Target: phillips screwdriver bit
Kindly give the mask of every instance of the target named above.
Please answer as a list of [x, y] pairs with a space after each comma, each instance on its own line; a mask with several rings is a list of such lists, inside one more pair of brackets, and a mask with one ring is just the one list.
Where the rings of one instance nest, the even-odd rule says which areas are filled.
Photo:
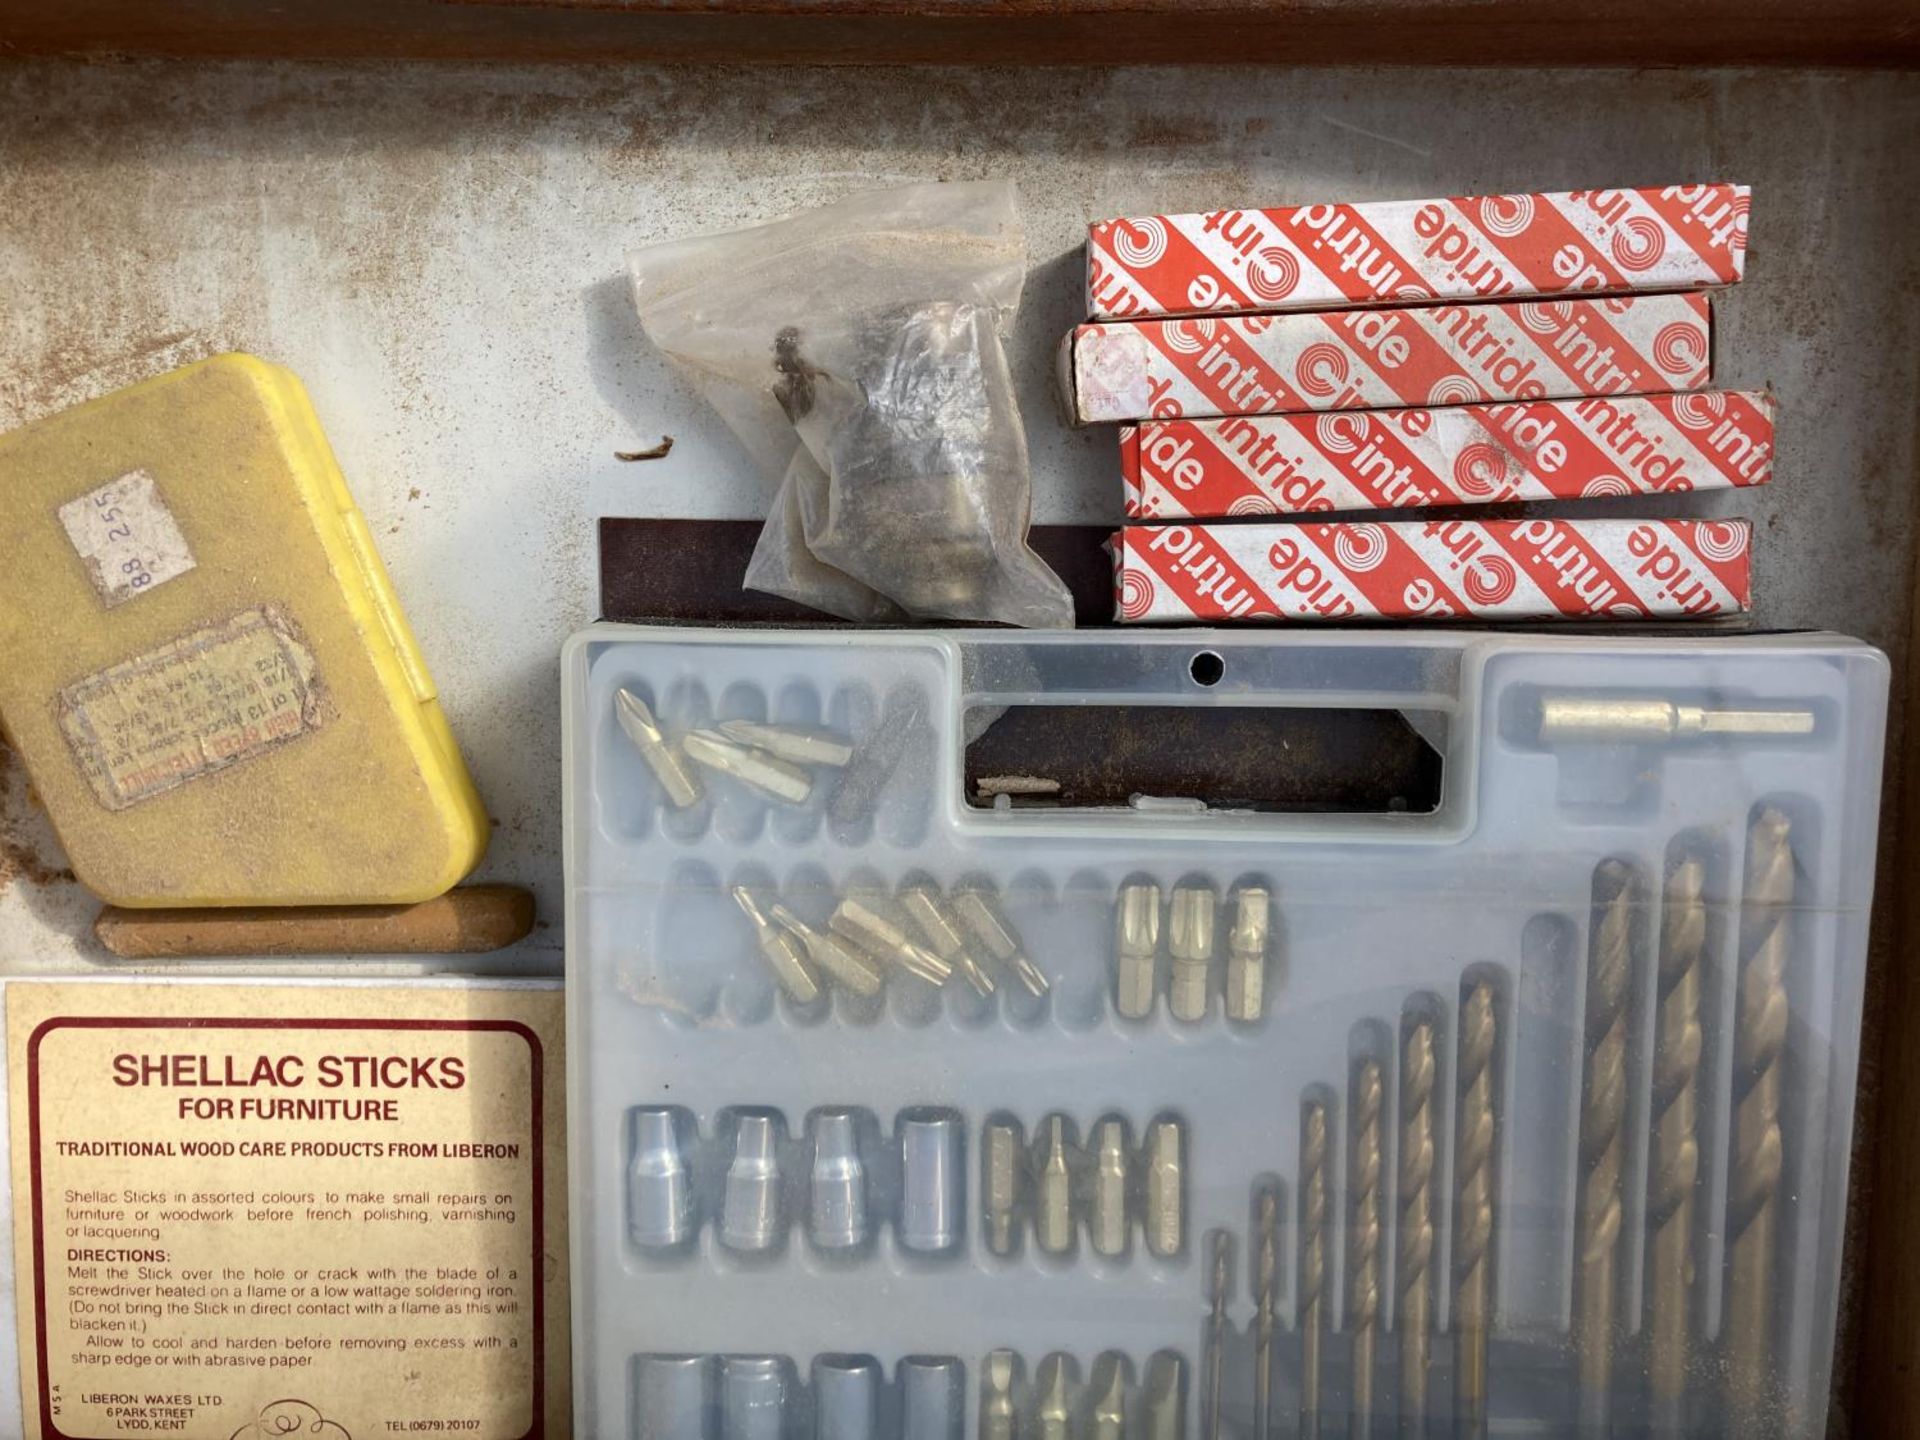
[[1125, 1440], [1127, 1395], [1129, 1379], [1129, 1367], [1124, 1356], [1116, 1352], [1107, 1352], [1096, 1359], [1089, 1387], [1093, 1397], [1090, 1408], [1090, 1440]]
[[1147, 1135], [1143, 1167], [1145, 1174], [1145, 1228], [1147, 1249], [1155, 1256], [1163, 1259], [1177, 1257], [1184, 1245], [1184, 1131], [1180, 1121], [1162, 1117], [1151, 1124]]
[[1541, 700], [1538, 738], [1542, 744], [1656, 744], [1687, 741], [1720, 735], [1751, 738], [1804, 736], [1813, 733], [1817, 717], [1807, 709], [1716, 709], [1674, 704], [1663, 699], [1548, 695]]
[[911, 941], [898, 927], [860, 900], [849, 897], [841, 900], [829, 919], [829, 929], [863, 947], [891, 959], [904, 970], [935, 986], [943, 985], [952, 976], [952, 967], [944, 960]]
[[928, 941], [933, 952], [950, 965], [984, 998], [993, 994], [995, 989], [994, 981], [967, 951], [957, 918], [951, 913], [944, 899], [933, 886], [923, 884], [905, 887], [900, 893], [900, 903]]
[[1117, 909], [1117, 1010], [1124, 1019], [1145, 1020], [1152, 1013], [1157, 985], [1157, 961], [1160, 921], [1160, 893], [1157, 885], [1138, 881], [1121, 887]]
[[744, 720], [729, 720], [716, 727], [728, 739], [764, 752], [776, 758], [798, 765], [819, 765], [834, 768], [846, 767], [852, 756], [852, 747], [830, 731], [809, 727], [774, 725]]
[[1072, 1172], [1066, 1117], [1056, 1114], [1048, 1117], [1037, 1176], [1034, 1226], [1036, 1243], [1041, 1251], [1048, 1254], [1065, 1255], [1073, 1249], [1075, 1230], [1072, 1205]]
[[677, 750], [665, 737], [651, 712], [643, 701], [631, 691], [623, 688], [617, 692], [615, 701], [616, 717], [621, 728], [639, 752], [675, 808], [686, 808], [698, 802], [703, 793], [698, 781], [687, 768]]
[[885, 975], [877, 963], [836, 936], [810, 927], [784, 906], [777, 903], [768, 907], [768, 916], [800, 942], [814, 965], [832, 981], [857, 996], [870, 998], [883, 988]]
[[1040, 1364], [1036, 1378], [1037, 1400], [1036, 1404], [1037, 1440], [1072, 1440], [1073, 1398], [1070, 1356], [1056, 1352], [1046, 1356]]
[[1265, 976], [1270, 920], [1270, 896], [1265, 887], [1245, 886], [1232, 895], [1233, 922], [1228, 937], [1226, 1012], [1229, 1019], [1244, 1022], [1257, 1021], [1262, 1015], [1265, 996]]
[[1103, 1257], [1125, 1256], [1129, 1246], [1130, 1230], [1128, 1206], [1128, 1140], [1125, 1122], [1117, 1117], [1109, 1117], [1099, 1121], [1093, 1139], [1094, 1161], [1089, 1230], [1093, 1250]]
[[979, 1440], [1015, 1440], [1016, 1416], [1014, 1393], [1018, 1360], [1013, 1350], [1003, 1348], [991, 1351], [983, 1362], [980, 1407]]
[[729, 1249], [748, 1253], [771, 1250], [779, 1236], [781, 1178], [779, 1168], [775, 1122], [771, 1116], [750, 1113], [739, 1116], [734, 1145], [734, 1155], [725, 1178], [720, 1239]]
[[1170, 968], [1168, 996], [1170, 1012], [1176, 1020], [1188, 1023], [1204, 1019], [1208, 1008], [1209, 973], [1213, 956], [1216, 898], [1212, 888], [1203, 886], [1179, 886], [1171, 894], [1168, 925]]
[[771, 923], [748, 888], [737, 884], [730, 892], [753, 926], [757, 944], [780, 986], [796, 1004], [807, 1005], [817, 1000], [821, 993], [819, 985], [804, 955], [800, 944], [793, 935]]
[[1147, 1367], [1143, 1390], [1142, 1412], [1145, 1440], [1186, 1440], [1186, 1380], [1184, 1360], [1178, 1353], [1161, 1350], [1151, 1357]]
[[985, 1128], [982, 1141], [984, 1174], [982, 1187], [988, 1249], [995, 1256], [1011, 1256], [1016, 1248], [1022, 1200], [1024, 1166], [1022, 1139], [1018, 1126], [1011, 1121], [992, 1121]]
[[999, 964], [1014, 975], [1034, 998], [1045, 997], [1050, 987], [1045, 975], [1024, 954], [1017, 938], [986, 894], [980, 890], [970, 888], [959, 891], [952, 897], [955, 910], [975, 941]]
[[716, 731], [695, 729], [683, 738], [682, 747], [688, 757], [708, 768], [730, 776], [755, 791], [775, 800], [793, 804], [803, 804], [812, 792], [812, 780], [804, 770], [787, 762], [736, 743]]

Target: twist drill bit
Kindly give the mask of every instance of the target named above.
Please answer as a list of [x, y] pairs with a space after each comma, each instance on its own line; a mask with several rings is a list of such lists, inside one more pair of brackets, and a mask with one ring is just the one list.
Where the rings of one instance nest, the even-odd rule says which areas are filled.
[[1254, 1365], [1254, 1440], [1264, 1440], [1271, 1434], [1273, 1349], [1275, 1337], [1278, 1273], [1279, 1198], [1275, 1187], [1268, 1186], [1261, 1189], [1257, 1198], [1255, 1219], [1256, 1241], [1255, 1283], [1256, 1307]]
[[1179, 886], [1173, 890], [1169, 907], [1169, 1011], [1176, 1020], [1191, 1023], [1205, 1018], [1208, 1007], [1209, 974], [1215, 946], [1214, 938], [1216, 899], [1212, 888], [1204, 886]]
[[1034, 998], [1042, 998], [1049, 992], [1050, 985], [1044, 974], [1025, 956], [1015, 935], [986, 895], [978, 889], [965, 889], [952, 896], [954, 907], [973, 938], [996, 962], [1012, 973]]
[[727, 738], [796, 765], [819, 765], [834, 768], [846, 767], [852, 756], [852, 747], [830, 731], [800, 726], [779, 726], [744, 720], [731, 720], [720, 723], [716, 729]]
[[870, 951], [890, 957], [900, 968], [934, 986], [941, 986], [952, 976], [952, 968], [944, 960], [911, 941], [900, 929], [860, 900], [848, 897], [841, 900], [829, 919], [828, 929]]
[[708, 768], [730, 776], [752, 789], [775, 800], [793, 804], [803, 804], [812, 792], [812, 780], [805, 771], [780, 759], [735, 743], [716, 731], [694, 730], [683, 738], [682, 747], [687, 757]]
[[1675, 867], [1667, 882], [1663, 904], [1653, 1069], [1653, 1131], [1649, 1186], [1649, 1362], [1654, 1426], [1663, 1433], [1678, 1433], [1684, 1423], [1683, 1409], [1695, 1269], [1693, 1249], [1694, 1199], [1699, 1167], [1697, 1124], [1703, 1040], [1700, 1009], [1707, 914], [1703, 898], [1704, 867], [1698, 859], [1685, 858]]
[[1065, 1117], [1056, 1114], [1048, 1117], [1037, 1179], [1034, 1228], [1036, 1242], [1041, 1252], [1063, 1256], [1071, 1251], [1074, 1241], [1071, 1167]]
[[1400, 1426], [1403, 1434], [1417, 1436], [1425, 1434], [1433, 1313], [1432, 1261], [1435, 1247], [1433, 1190], [1436, 1122], [1434, 1105], [1436, 1065], [1433, 1025], [1423, 1017], [1410, 1024], [1404, 1041], [1400, 1095], [1400, 1141], [1397, 1183], [1398, 1227], [1396, 1266], [1400, 1352]]
[[688, 770], [679, 753], [665, 737], [650, 710], [632, 691], [622, 688], [615, 696], [616, 718], [622, 730], [639, 752], [675, 808], [686, 808], [698, 802], [703, 793], [698, 781]]
[[1042, 1359], [1036, 1378], [1037, 1399], [1036, 1412], [1038, 1440], [1072, 1440], [1072, 1392], [1069, 1357], [1056, 1351]]
[[1270, 924], [1270, 896], [1265, 887], [1245, 886], [1236, 891], [1232, 898], [1234, 918], [1228, 937], [1226, 1011], [1229, 1019], [1244, 1022], [1257, 1021], [1262, 1015], [1264, 1004], [1266, 957]]
[[1184, 1360], [1178, 1353], [1162, 1350], [1151, 1357], [1146, 1371], [1142, 1406], [1145, 1440], [1186, 1440], [1186, 1381]]
[[782, 904], [768, 906], [768, 916], [799, 941], [816, 967], [834, 982], [857, 996], [865, 998], [878, 994], [884, 985], [884, 974], [878, 964], [834, 935], [813, 929]]
[[1667, 743], [1720, 735], [1752, 737], [1791, 737], [1811, 734], [1816, 726], [1814, 712], [1804, 709], [1713, 709], [1675, 704], [1659, 698], [1611, 698], [1549, 695], [1541, 699], [1539, 739], [1542, 744], [1590, 743]]
[[1574, 1341], [1578, 1357], [1580, 1427], [1584, 1435], [1606, 1430], [1612, 1377], [1625, 1138], [1628, 991], [1631, 983], [1633, 874], [1622, 862], [1608, 860], [1597, 869], [1595, 879], [1596, 914], [1590, 942], [1586, 991], [1585, 1050], [1579, 1147], [1582, 1180], [1578, 1196], [1576, 1297]]
[[1121, 887], [1117, 909], [1117, 1010], [1124, 1019], [1145, 1019], [1152, 1013], [1157, 985], [1157, 960], [1160, 920], [1160, 893], [1157, 885], [1138, 881]]
[[1222, 1398], [1224, 1355], [1227, 1336], [1227, 1298], [1232, 1262], [1231, 1235], [1223, 1231], [1214, 1233], [1209, 1289], [1210, 1307], [1206, 1346], [1206, 1384], [1204, 1430], [1206, 1440], [1218, 1440], [1222, 1432]]
[[1474, 983], [1462, 1005], [1458, 1049], [1459, 1106], [1456, 1120], [1455, 1177], [1457, 1194], [1454, 1254], [1454, 1327], [1458, 1338], [1455, 1368], [1455, 1416], [1458, 1433], [1469, 1438], [1486, 1434], [1488, 1363], [1493, 1301], [1491, 1244], [1495, 1201], [1494, 1149], [1496, 1134], [1494, 1063], [1497, 1018], [1494, 988], [1489, 982]]
[[731, 894], [747, 917], [754, 931], [758, 947], [781, 987], [795, 1004], [808, 1005], [820, 998], [820, 988], [795, 937], [771, 923], [748, 888], [742, 884], [731, 888]]
[[1795, 869], [1787, 816], [1769, 807], [1756, 818], [1749, 830], [1741, 913], [1734, 1031], [1732, 1163], [1727, 1210], [1727, 1265], [1725, 1340], [1733, 1433], [1752, 1436], [1778, 1428], [1767, 1402], [1771, 1390], [1773, 1270], [1776, 1263], [1777, 1195], [1783, 1168], [1783, 1141], [1780, 1121], [1781, 1063], [1789, 1016], [1784, 976], [1790, 942], [1790, 909], [1794, 901]]
[[1329, 1249], [1329, 1122], [1327, 1105], [1316, 1098], [1303, 1106], [1297, 1206], [1299, 1236], [1298, 1311], [1302, 1364], [1299, 1434], [1306, 1440], [1318, 1440], [1321, 1412], [1321, 1359]]
[[1091, 1440], [1125, 1440], [1128, 1367], [1125, 1357], [1115, 1352], [1107, 1352], [1096, 1359], [1090, 1387], [1093, 1395], [1090, 1432]]
[[983, 1365], [979, 1429], [980, 1440], [1014, 1440], [1016, 1429], [1016, 1412], [1013, 1392], [1016, 1378], [1017, 1357], [1012, 1350], [1003, 1348], [990, 1351]]
[[988, 1248], [993, 1255], [1004, 1257], [1012, 1255], [1016, 1245], [1022, 1195], [1022, 1177], [1024, 1170], [1021, 1135], [1017, 1125], [1009, 1121], [993, 1121], [986, 1126], [983, 1139], [983, 1198]]
[[1178, 1256], [1184, 1243], [1184, 1129], [1180, 1122], [1171, 1118], [1160, 1118], [1150, 1123], [1145, 1148], [1145, 1231], [1147, 1248], [1154, 1257], [1165, 1259]]
[[950, 912], [941, 894], [932, 885], [915, 885], [903, 889], [900, 896], [901, 904], [929, 942], [932, 950], [962, 975], [981, 997], [991, 996], [996, 988], [993, 980], [967, 952], [958, 921]]
[[1128, 1205], [1128, 1149], [1126, 1123], [1115, 1116], [1099, 1121], [1094, 1134], [1094, 1162], [1089, 1229], [1092, 1249], [1106, 1258], [1126, 1255], [1130, 1236]]
[[1351, 1208], [1348, 1235], [1348, 1284], [1347, 1323], [1353, 1335], [1353, 1389], [1350, 1434], [1360, 1440], [1371, 1437], [1382, 1284], [1381, 1266], [1384, 1084], [1381, 1064], [1366, 1059], [1353, 1071], [1349, 1109], [1351, 1132], [1348, 1185]]

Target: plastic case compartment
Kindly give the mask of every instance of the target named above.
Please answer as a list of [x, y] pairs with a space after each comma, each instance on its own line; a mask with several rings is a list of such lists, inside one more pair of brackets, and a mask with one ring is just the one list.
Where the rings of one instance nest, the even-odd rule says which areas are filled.
[[[1875, 845], [1887, 668], [1878, 651], [1837, 637], [1559, 638], [1469, 633], [1056, 634], [604, 628], [574, 637], [565, 658], [570, 1100], [579, 1433], [665, 1440], [980, 1434], [985, 1356], [1005, 1346], [1021, 1361], [1011, 1400], [1022, 1433], [1059, 1433], [1052, 1353], [1068, 1353], [1069, 1434], [1111, 1433], [1116, 1352], [1129, 1434], [1205, 1434], [1218, 1348], [1221, 1433], [1254, 1435], [1262, 1289], [1272, 1296], [1271, 1426], [1284, 1433], [1561, 1433], [1824, 1434]], [[1399, 709], [1443, 758], [1442, 798], [1431, 814], [1264, 814], [1139, 801], [1126, 810], [969, 807], [962, 792], [964, 737], [1021, 703]], [[810, 1007], [782, 995], [729, 888], [742, 884], [818, 926], [848, 890], [881, 894], [918, 880], [988, 888], [1051, 989], [1037, 999], [1000, 968], [992, 996], [891, 973], [874, 1001], [835, 987]], [[621, 686], [652, 704], [669, 736], [725, 718], [831, 726], [863, 754], [898, 752], [885, 785], [849, 799], [824, 769], [804, 805], [768, 803], [728, 776], [705, 773], [702, 800], [677, 810], [615, 720]], [[1810, 735], [1543, 744], [1540, 701], [1556, 694], [1810, 712]], [[1207, 884], [1219, 900], [1206, 1018], [1185, 1024], [1169, 1014], [1169, 891]], [[1122, 1019], [1116, 989], [1116, 896], [1141, 879], [1159, 885], [1158, 994], [1150, 1019]], [[837, 1151], [857, 1154], [866, 1215], [855, 1244], [819, 1245], [811, 1173], [821, 1113], [845, 1107]], [[1221, 993], [1239, 886], [1270, 892], [1262, 1017], [1230, 1022]], [[983, 1126], [1013, 1118], [1026, 1145], [1012, 1254], [990, 1247]], [[1155, 1246], [1142, 1227], [1169, 1175], [1145, 1173], [1148, 1127], [1169, 1117], [1182, 1126], [1179, 1235]], [[1038, 1243], [1050, 1116], [1066, 1116], [1073, 1234], [1066, 1254]], [[1125, 1253], [1097, 1253], [1090, 1221], [1100, 1184], [1124, 1187]], [[1124, 1159], [1101, 1168], [1089, 1140], [1106, 1117], [1125, 1121]], [[1261, 1191], [1275, 1195], [1270, 1285], [1262, 1282]], [[684, 1207], [684, 1237], [660, 1244], [660, 1195]], [[1162, 1396], [1169, 1353], [1180, 1357], [1179, 1431]]]

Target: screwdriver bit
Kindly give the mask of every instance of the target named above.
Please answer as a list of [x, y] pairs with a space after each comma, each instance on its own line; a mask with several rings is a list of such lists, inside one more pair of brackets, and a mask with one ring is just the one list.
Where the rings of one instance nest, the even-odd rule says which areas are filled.
[[1146, 1440], [1186, 1440], [1186, 1381], [1184, 1360], [1178, 1353], [1162, 1351], [1152, 1356], [1148, 1363], [1143, 1390], [1142, 1415]]
[[729, 720], [716, 727], [727, 738], [796, 765], [819, 765], [834, 768], [845, 767], [852, 757], [852, 747], [829, 731], [807, 727], [764, 724], [745, 720]]
[[1012, 931], [984, 892], [971, 888], [958, 891], [952, 898], [961, 920], [978, 944], [998, 963], [1013, 974], [1034, 998], [1042, 998], [1048, 993], [1050, 986], [1045, 976], [1025, 955]]
[[1003, 1348], [990, 1351], [982, 1365], [982, 1390], [980, 1404], [979, 1440], [1015, 1440], [1016, 1426], [1014, 1387], [1016, 1380], [1017, 1357], [1012, 1350]]
[[988, 1249], [993, 1255], [1004, 1257], [1012, 1255], [1016, 1247], [1022, 1197], [1024, 1167], [1022, 1139], [1018, 1126], [1010, 1121], [992, 1121], [985, 1128], [982, 1141], [984, 1174], [982, 1186]]
[[1057, 1114], [1048, 1117], [1037, 1176], [1034, 1225], [1036, 1245], [1046, 1254], [1065, 1255], [1073, 1249], [1075, 1229], [1072, 1206], [1072, 1178], [1066, 1118]]
[[1072, 1440], [1073, 1401], [1070, 1357], [1056, 1352], [1046, 1356], [1040, 1364], [1036, 1378], [1036, 1415], [1038, 1440]]
[[1790, 1019], [1784, 977], [1791, 944], [1790, 918], [1795, 898], [1795, 859], [1790, 843], [1790, 821], [1784, 813], [1768, 807], [1749, 825], [1740, 916], [1733, 1045], [1732, 1163], [1727, 1202], [1727, 1260], [1725, 1330], [1732, 1434], [1761, 1435], [1778, 1428], [1769, 1401], [1773, 1393], [1774, 1269], [1777, 1264], [1778, 1193], [1784, 1164], [1781, 1122], [1782, 1056]]
[[1488, 1420], [1488, 1357], [1493, 1316], [1492, 1243], [1495, 1198], [1494, 1149], [1496, 1130], [1494, 1067], [1497, 1018], [1493, 985], [1481, 981], [1470, 989], [1461, 1009], [1457, 1082], [1459, 1093], [1455, 1146], [1456, 1220], [1453, 1261], [1455, 1280], [1453, 1315], [1456, 1334], [1455, 1405], [1456, 1433], [1467, 1440], [1485, 1436]]
[[639, 752], [675, 808], [686, 808], [698, 802], [703, 793], [698, 781], [687, 768], [675, 747], [666, 739], [653, 715], [644, 702], [631, 691], [623, 688], [615, 696], [616, 718], [621, 728]]
[[746, 915], [754, 930], [757, 944], [780, 986], [795, 1004], [806, 1005], [818, 1000], [821, 992], [818, 981], [810, 969], [800, 944], [793, 935], [771, 923], [748, 888], [742, 884], [731, 888], [731, 894]]
[[1231, 898], [1234, 918], [1228, 937], [1226, 1012], [1229, 1019], [1244, 1022], [1258, 1021], [1264, 1009], [1266, 956], [1270, 923], [1270, 896], [1265, 887], [1245, 886], [1237, 890]]
[[932, 885], [915, 885], [904, 888], [900, 894], [901, 905], [926, 937], [933, 952], [950, 965], [984, 998], [993, 994], [995, 989], [994, 981], [968, 953], [957, 919], [950, 912], [942, 896]]
[[1090, 1385], [1093, 1398], [1090, 1409], [1090, 1440], [1125, 1440], [1127, 1392], [1129, 1379], [1129, 1367], [1124, 1356], [1115, 1352], [1108, 1352], [1096, 1358]]
[[1396, 1277], [1399, 1300], [1397, 1328], [1400, 1342], [1400, 1424], [1403, 1434], [1426, 1435], [1429, 1372], [1432, 1358], [1434, 1217], [1438, 1210], [1433, 1194], [1436, 1125], [1435, 1102], [1436, 1062], [1433, 1025], [1420, 1017], [1407, 1028], [1403, 1052], [1400, 1095], [1400, 1139], [1397, 1195], [1399, 1208]]
[[1168, 997], [1170, 1012], [1177, 1021], [1192, 1022], [1204, 1019], [1208, 1008], [1209, 973], [1213, 956], [1216, 898], [1213, 889], [1203, 886], [1179, 886], [1172, 891], [1168, 922], [1170, 969]]
[[1317, 1440], [1322, 1427], [1321, 1354], [1326, 1322], [1330, 1224], [1329, 1211], [1329, 1176], [1330, 1154], [1328, 1106], [1317, 1098], [1303, 1105], [1297, 1205], [1299, 1254], [1297, 1327], [1300, 1335], [1302, 1364], [1299, 1434], [1306, 1440]]
[[1653, 1111], [1649, 1182], [1649, 1367], [1653, 1426], [1659, 1434], [1678, 1435], [1685, 1427], [1684, 1396], [1689, 1364], [1693, 1288], [1696, 1277], [1693, 1239], [1696, 1189], [1700, 1171], [1697, 1123], [1704, 1038], [1700, 1015], [1707, 918], [1703, 895], [1704, 865], [1690, 856], [1677, 864], [1668, 880], [1663, 901], [1652, 1085]]
[[670, 1248], [684, 1243], [692, 1234], [693, 1204], [691, 1182], [673, 1113], [665, 1108], [649, 1107], [637, 1112], [633, 1154], [629, 1170], [629, 1229], [634, 1244], [646, 1248]]
[[812, 781], [805, 771], [787, 762], [736, 743], [716, 731], [695, 729], [683, 738], [682, 747], [686, 755], [701, 765], [732, 777], [753, 790], [775, 800], [793, 804], [803, 804], [811, 793]]
[[1157, 885], [1138, 881], [1121, 887], [1117, 909], [1117, 1010], [1124, 1019], [1145, 1020], [1152, 1013], [1157, 985], [1157, 960], [1160, 920], [1160, 893]]
[[1128, 1207], [1128, 1140], [1125, 1122], [1117, 1117], [1108, 1117], [1098, 1123], [1093, 1137], [1094, 1163], [1089, 1230], [1093, 1250], [1102, 1257], [1123, 1257], [1129, 1248], [1130, 1230]]
[[1147, 1249], [1155, 1256], [1163, 1259], [1177, 1257], [1184, 1245], [1184, 1128], [1178, 1120], [1162, 1117], [1150, 1125], [1146, 1140], [1143, 1166], [1145, 1174], [1145, 1228]]
[[1277, 1314], [1279, 1218], [1279, 1195], [1273, 1186], [1264, 1186], [1257, 1195], [1255, 1222], [1255, 1269], [1254, 1284], [1256, 1311], [1254, 1342], [1254, 1440], [1267, 1440], [1272, 1430], [1273, 1359]]
[[1350, 1114], [1348, 1268], [1347, 1324], [1352, 1333], [1352, 1406], [1349, 1433], [1357, 1437], [1371, 1437], [1382, 1288], [1381, 1250], [1384, 1210], [1381, 1184], [1384, 1170], [1384, 1080], [1382, 1064], [1371, 1059], [1359, 1062], [1351, 1079]]
[[732, 1160], [725, 1178], [720, 1239], [730, 1249], [750, 1253], [772, 1249], [779, 1235], [780, 1178], [775, 1123], [770, 1115], [742, 1114], [738, 1120]]
[[1633, 964], [1632, 949], [1636, 890], [1633, 871], [1619, 860], [1607, 860], [1595, 870], [1594, 914], [1589, 945], [1579, 1141], [1581, 1179], [1577, 1200], [1574, 1341], [1578, 1357], [1580, 1433], [1604, 1434], [1608, 1428], [1616, 1331], [1627, 1095], [1627, 1021]]
[[1222, 1433], [1223, 1372], [1227, 1337], [1227, 1300], [1232, 1261], [1232, 1241], [1229, 1232], [1219, 1231], [1214, 1233], [1209, 1281], [1209, 1316], [1206, 1335], [1206, 1384], [1203, 1432], [1207, 1440], [1219, 1440]]
[[1669, 743], [1720, 735], [1754, 738], [1810, 735], [1816, 726], [1814, 712], [1804, 709], [1715, 709], [1674, 704], [1659, 698], [1615, 698], [1549, 695], [1541, 699], [1539, 737], [1541, 744]]
[[863, 947], [891, 959], [904, 970], [934, 986], [941, 986], [952, 976], [952, 967], [944, 960], [911, 941], [898, 927], [860, 900], [849, 897], [841, 900], [829, 919], [829, 929]]
[[832, 981], [857, 996], [865, 998], [878, 994], [884, 985], [884, 974], [878, 964], [834, 935], [813, 929], [782, 905], [777, 903], [768, 907], [768, 916], [800, 942], [814, 965]]
[[815, 1245], [827, 1250], [845, 1250], [859, 1246], [865, 1240], [867, 1227], [865, 1168], [860, 1157], [855, 1116], [848, 1110], [821, 1111], [815, 1122], [813, 1162], [810, 1177], [810, 1233]]

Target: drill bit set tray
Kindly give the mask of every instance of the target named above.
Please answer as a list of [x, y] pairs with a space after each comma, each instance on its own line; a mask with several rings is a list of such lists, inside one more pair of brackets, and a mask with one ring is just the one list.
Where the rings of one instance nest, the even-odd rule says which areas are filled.
[[[627, 1440], [806, 1440], [1443, 1434], [1819, 1435], [1825, 1428], [1871, 893], [1887, 674], [1878, 652], [1838, 637], [780, 631], [599, 627], [565, 651], [570, 1106], [576, 1366], [581, 1433]], [[1250, 707], [1397, 712], [1440, 759], [1438, 801], [1426, 812], [1271, 813], [1158, 794], [1112, 808], [967, 803], [965, 747], [1014, 707]]]

